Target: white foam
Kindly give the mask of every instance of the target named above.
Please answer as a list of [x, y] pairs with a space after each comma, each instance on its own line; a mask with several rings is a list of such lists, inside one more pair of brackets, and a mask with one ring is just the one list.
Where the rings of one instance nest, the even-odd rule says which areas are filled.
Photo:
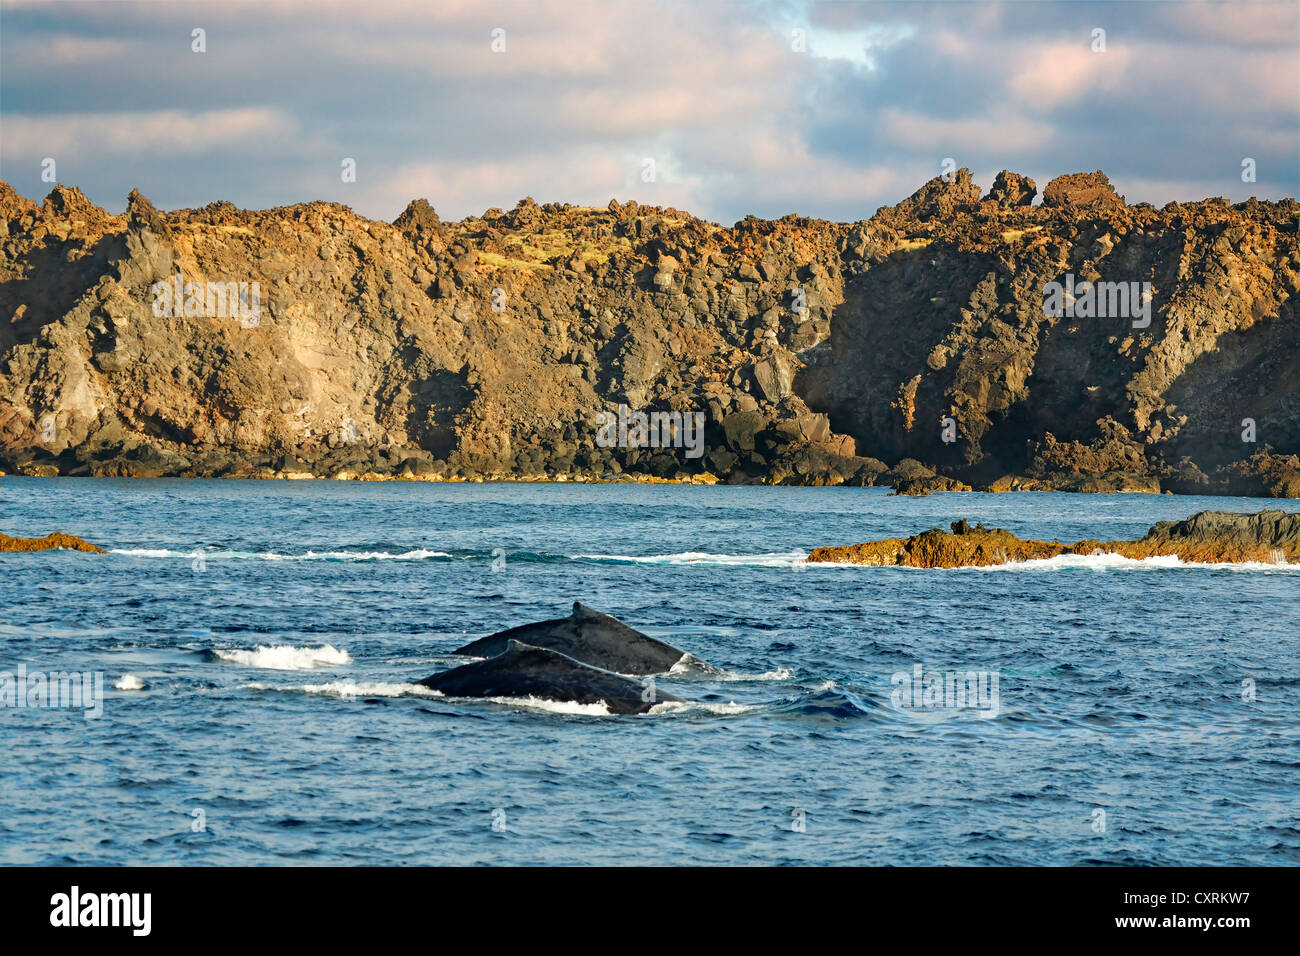
[[150, 548], [111, 548], [111, 553], [132, 557], [181, 559], [191, 560], [201, 555], [207, 560], [318, 561], [326, 560], [348, 561], [402, 560], [407, 561], [453, 557], [449, 552], [426, 549], [415, 549], [402, 552], [336, 550], [320, 552], [309, 550], [301, 554], [290, 554], [267, 551], [258, 553], [232, 550], [212, 550], [197, 548], [186, 551]]
[[131, 674], [124, 674], [114, 682], [114, 688], [119, 691], [136, 691], [143, 690], [145, 686], [144, 682], [136, 676]]
[[417, 684], [366, 681], [357, 682], [350, 679], [316, 684], [292, 685], [277, 685], [258, 682], [244, 685], [247, 690], [291, 692], [322, 695], [348, 699], [363, 697], [385, 697], [389, 698], [408, 697], [434, 698], [443, 696], [440, 692]]
[[571, 559], [579, 559], [646, 564], [740, 566], [765, 567], [787, 567], [805, 563], [808, 553], [799, 551], [756, 554], [718, 554], [692, 551], [672, 554], [635, 556], [631, 555], [584, 554], [571, 555]]
[[214, 655], [224, 662], [265, 669], [286, 670], [310, 670], [319, 667], [335, 666], [349, 663], [352, 659], [347, 652], [329, 645], [302, 648], [284, 645], [276, 646], [259, 645], [254, 650], [234, 649], [218, 649], [213, 651]]
[[780, 668], [756, 674], [732, 671], [721, 671], [714, 679], [727, 682], [750, 681], [780, 681], [789, 680], [792, 676], [792, 671], [787, 668]]
[[787, 680], [793, 675], [789, 669], [781, 668], [756, 674], [725, 670], [698, 659], [687, 652], [668, 672], [668, 676], [693, 677], [722, 682], [763, 681], [774, 681]]
[[949, 570], [982, 571], [1050, 571], [1066, 569], [1086, 569], [1098, 571], [1113, 570], [1152, 570], [1178, 568], [1185, 569], [1210, 569], [1248, 571], [1300, 571], [1300, 565], [1276, 564], [1261, 562], [1203, 562], [1185, 561], [1176, 556], [1157, 556], [1139, 559], [1134, 559], [1111, 552], [1087, 554], [1064, 554], [1051, 558], [1029, 560], [975, 568], [958, 568]]
[[438, 557], [452, 557], [447, 552], [424, 549], [417, 549], [399, 553], [379, 551], [335, 551], [317, 552], [309, 550], [301, 555], [291, 555], [272, 552], [264, 552], [257, 555], [261, 560], [276, 561], [346, 560], [353, 561], [398, 560], [420, 560]]
[[604, 700], [593, 704], [585, 704], [573, 701], [561, 701], [530, 697], [498, 697], [476, 698], [507, 706], [519, 706], [559, 714], [586, 716], [613, 716]]
[[695, 701], [665, 701], [654, 705], [649, 711], [649, 715], [658, 715], [696, 711], [701, 711], [722, 716], [728, 716], [746, 713], [757, 710], [759, 705], [742, 705], [732, 701], [728, 703], [701, 702]]
[[670, 676], [697, 673], [711, 674], [716, 672], [715, 668], [705, 662], [700, 660], [689, 653], [684, 653], [666, 673]]

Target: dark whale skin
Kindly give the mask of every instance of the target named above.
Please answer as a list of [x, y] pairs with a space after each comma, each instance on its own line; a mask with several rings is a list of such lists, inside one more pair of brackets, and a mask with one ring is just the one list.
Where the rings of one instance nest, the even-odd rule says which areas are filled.
[[640, 676], [667, 672], [685, 656], [685, 652], [633, 629], [615, 618], [575, 602], [570, 617], [523, 625], [479, 639], [452, 652], [457, 655], [492, 657], [502, 654], [510, 640], [552, 650], [585, 664], [617, 673]]
[[472, 662], [426, 678], [417, 683], [448, 696], [463, 697], [530, 697], [561, 702], [588, 704], [604, 703], [611, 714], [621, 715], [647, 713], [657, 702], [680, 702], [681, 698], [656, 689], [647, 695], [648, 686], [627, 677], [587, 665], [555, 651], [510, 640], [503, 652], [486, 660]]

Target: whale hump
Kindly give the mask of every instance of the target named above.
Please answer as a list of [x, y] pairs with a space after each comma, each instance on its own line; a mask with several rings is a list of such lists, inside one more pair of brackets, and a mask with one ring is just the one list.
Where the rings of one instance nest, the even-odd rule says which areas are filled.
[[575, 601], [569, 617], [518, 626], [477, 640], [452, 652], [458, 655], [491, 658], [506, 652], [510, 641], [551, 650], [588, 665], [621, 674], [641, 676], [668, 671], [686, 655], [683, 651], [638, 631], [612, 616]]
[[586, 704], [603, 704], [611, 714], [646, 713], [657, 703], [681, 701], [678, 697], [659, 690], [653, 686], [606, 670], [590, 666], [556, 651], [507, 638], [502, 653], [486, 660], [471, 662], [417, 682], [449, 696], [472, 697], [531, 698]]

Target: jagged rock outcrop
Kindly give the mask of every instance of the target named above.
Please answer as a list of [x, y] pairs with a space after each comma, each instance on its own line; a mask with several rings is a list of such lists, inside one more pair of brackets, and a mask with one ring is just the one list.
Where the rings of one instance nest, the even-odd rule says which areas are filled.
[[1203, 563], [1238, 562], [1290, 563], [1300, 558], [1300, 515], [1275, 510], [1249, 514], [1205, 511], [1179, 522], [1158, 522], [1139, 541], [1082, 541], [1071, 544], [1020, 539], [1004, 529], [986, 529], [981, 523], [972, 527], [965, 519], [952, 523], [950, 532], [932, 529], [905, 539], [895, 538], [846, 546], [817, 548], [806, 560], [812, 562], [929, 568], [977, 567], [1056, 557], [1065, 554], [1115, 554], [1136, 560], [1171, 555], [1184, 561]]
[[1113, 211], [1124, 208], [1124, 198], [1116, 193], [1108, 178], [1101, 170], [1091, 173], [1066, 174], [1055, 178], [1044, 188], [1043, 203], [1044, 207], [1071, 210]]
[[[1004, 170], [985, 198], [964, 169], [859, 223], [747, 218], [727, 229], [674, 209], [613, 201], [603, 209], [522, 200], [514, 209], [444, 223], [426, 200], [414, 200], [393, 224], [369, 221], [331, 202], [244, 212], [227, 203], [163, 213], [133, 190], [123, 216], [107, 215], [74, 189], [59, 187], [39, 206], [0, 182], [0, 468], [29, 474], [712, 480], [798, 484], [896, 484], [890, 465], [914, 458], [931, 471], [919, 487], [1042, 488], [1288, 495], [1300, 492], [1300, 333], [1293, 296], [1300, 285], [1299, 205], [1294, 201], [1127, 206], [1100, 172], [1057, 177], [1035, 207], [1033, 181]], [[1071, 309], [1088, 282], [1150, 283], [1149, 316], [1048, 315], [1043, 288], [1072, 276]], [[600, 415], [620, 411], [678, 413], [666, 442], [599, 441]], [[685, 448], [681, 415], [704, 414], [702, 441]]]
[[1036, 185], [1033, 179], [1007, 170], [998, 173], [988, 195], [984, 197], [984, 201], [991, 201], [1001, 206], [1014, 207], [1029, 206], [1037, 193]]
[[41, 538], [32, 538], [12, 537], [0, 532], [0, 552], [30, 552], [60, 549], [94, 553], [105, 553], [104, 550], [75, 536], [56, 532]]

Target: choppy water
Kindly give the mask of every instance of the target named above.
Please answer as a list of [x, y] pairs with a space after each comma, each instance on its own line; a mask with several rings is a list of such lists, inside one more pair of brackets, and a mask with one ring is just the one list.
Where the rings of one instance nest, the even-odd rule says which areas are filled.
[[[1160, 864], [1300, 862], [1300, 567], [1196, 566], [1082, 557], [985, 571], [801, 566], [811, 547], [915, 532], [963, 517], [1044, 539], [1139, 537], [1151, 523], [1207, 509], [1300, 508], [1300, 502], [1125, 495], [955, 494], [900, 499], [878, 489], [106, 480], [0, 478], [0, 530], [13, 534], [77, 533], [114, 551], [103, 556], [72, 553], [0, 554], [0, 670], [101, 670], [108, 680], [101, 719], [73, 710], [0, 708], [0, 863], [589, 863]], [[719, 672], [663, 677], [659, 685], [701, 705], [632, 718], [416, 694], [411, 682], [456, 662], [447, 652], [472, 638], [519, 623], [563, 615], [577, 598], [712, 662]], [[915, 668], [998, 673], [998, 714], [893, 707], [891, 677]], [[113, 690], [129, 673], [143, 689]], [[1256, 700], [1243, 701], [1243, 680], [1254, 681]]]

